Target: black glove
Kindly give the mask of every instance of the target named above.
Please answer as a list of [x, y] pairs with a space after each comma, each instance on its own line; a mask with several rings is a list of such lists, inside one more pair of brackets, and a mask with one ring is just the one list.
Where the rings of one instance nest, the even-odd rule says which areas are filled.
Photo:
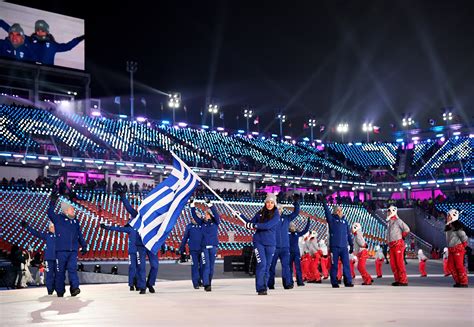
[[468, 252], [472, 251], [472, 250], [469, 246], [468, 244], [465, 248], [465, 251]]
[[59, 197], [59, 193], [55, 192], [54, 191], [51, 195], [51, 200], [52, 202], [56, 202], [57, 201]]
[[299, 194], [295, 194], [297, 193], [293, 194], [293, 198], [292, 196], [294, 202], [298, 202], [300, 198]]
[[88, 252], [88, 249], [86, 248], [82, 248], [81, 250], [81, 254], [84, 255]]
[[250, 230], [255, 229], [255, 224], [251, 223], [252, 222], [247, 222], [245, 226], [246, 228]]
[[205, 197], [204, 199], [205, 203], [209, 208], [210, 206], [211, 208], [212, 204], [209, 198]]
[[353, 246], [350, 246], [349, 250], [349, 254], [352, 254], [353, 252]]
[[20, 225], [22, 226], [20, 227], [26, 228], [28, 225], [26, 221], [24, 219], [23, 221], [21, 221]]
[[121, 187], [118, 187], [115, 192], [116, 195], [120, 197], [124, 196], [125, 192], [124, 191]]
[[190, 207], [195, 207], [194, 200], [195, 200], [194, 196], [191, 196], [189, 199], [188, 204], [189, 202]]
[[307, 223], [310, 223], [311, 219], [312, 218], [307, 218]]
[[103, 223], [100, 223], [100, 228], [101, 228], [105, 229], [106, 227], [107, 226]]

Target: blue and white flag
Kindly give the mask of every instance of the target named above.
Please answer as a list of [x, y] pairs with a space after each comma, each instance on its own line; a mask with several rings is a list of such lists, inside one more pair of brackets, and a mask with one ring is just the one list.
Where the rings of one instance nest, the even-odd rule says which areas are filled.
[[141, 237], [146, 248], [156, 255], [164, 242], [173, 228], [178, 218], [197, 185], [198, 181], [195, 175], [188, 166], [181, 161], [175, 158], [173, 162], [173, 169], [170, 176], [150, 191], [138, 208], [138, 215], [129, 223], [133, 228], [137, 230]]

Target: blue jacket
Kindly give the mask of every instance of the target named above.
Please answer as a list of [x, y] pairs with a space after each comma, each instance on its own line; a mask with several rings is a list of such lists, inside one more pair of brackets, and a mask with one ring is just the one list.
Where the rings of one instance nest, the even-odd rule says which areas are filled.
[[281, 215], [280, 218], [281, 223], [279, 224], [278, 228], [279, 230], [276, 235], [276, 247], [279, 248], [287, 248], [290, 246], [289, 241], [288, 233], [289, 229], [289, 223], [295, 219], [299, 214], [300, 210], [300, 206], [298, 202], [293, 203], [294, 207], [294, 211], [290, 214], [286, 215]]
[[3, 39], [5, 40], [0, 40], [0, 56], [23, 61], [29, 61], [33, 62], [36, 61], [36, 56], [34, 52], [27, 42], [16, 48], [12, 44], [8, 38]]
[[37, 61], [41, 63], [50, 65], [54, 65], [54, 59], [57, 52], [64, 52], [69, 51], [79, 44], [84, 38], [84, 36], [77, 37], [66, 43], [57, 43], [56, 41], [48, 39], [44, 40], [39, 39], [35, 34], [28, 39], [28, 44], [31, 49], [36, 55]]
[[202, 239], [202, 246], [204, 247], [210, 245], [214, 246], [218, 246], [219, 243], [218, 238], [218, 226], [220, 222], [220, 217], [214, 205], [209, 208], [214, 216], [215, 217], [207, 222], [197, 216], [195, 207], [192, 207], [191, 210], [192, 215], [197, 224], [201, 226], [203, 238]]
[[342, 219], [333, 214], [327, 204], [323, 201], [326, 219], [329, 227], [329, 246], [332, 247], [347, 248], [348, 244], [353, 248], [353, 240], [350, 225], [343, 215]]
[[309, 231], [310, 223], [309, 219], [304, 229], [300, 232], [290, 232], [289, 235], [290, 253], [296, 253], [300, 254], [300, 251], [298, 241], [299, 238], [304, 235]]
[[49, 208], [47, 212], [49, 218], [55, 226], [56, 242], [56, 252], [61, 251], [78, 251], [79, 243], [83, 249], [87, 249], [87, 245], [82, 234], [81, 228], [79, 223], [77, 219], [70, 219], [63, 214], [56, 214], [54, 211], [55, 206], [55, 202], [51, 201]]
[[137, 210], [134, 209], [127, 198], [125, 196], [121, 196], [121, 200], [125, 208], [129, 214], [133, 217], [131, 218], [135, 218], [138, 214]]
[[109, 230], [126, 233], [128, 234], [128, 252], [131, 253], [136, 253], [138, 248], [143, 247], [144, 247], [144, 245], [140, 236], [138, 232], [129, 225], [124, 225], [126, 226], [105, 226], [105, 228], [103, 229]]
[[250, 221], [241, 214], [241, 217], [246, 221], [255, 224], [256, 231], [253, 236], [253, 242], [261, 244], [265, 246], [276, 246], [276, 235], [278, 231], [278, 226], [280, 222], [280, 215], [277, 209], [272, 219], [264, 223], [258, 223], [261, 219], [262, 215], [261, 211], [257, 212], [257, 213]]
[[56, 260], [56, 236], [55, 234], [48, 231], [46, 232], [40, 232], [36, 230], [29, 226], [26, 226], [26, 228], [30, 233], [38, 238], [43, 240], [46, 242], [46, 246], [44, 252], [44, 260]]
[[192, 251], [199, 251], [202, 249], [203, 237], [202, 228], [201, 226], [197, 224], [189, 223], [186, 227], [181, 244], [179, 249], [180, 253], [184, 253], [185, 251], [185, 246], [188, 241], [189, 241], [189, 250]]

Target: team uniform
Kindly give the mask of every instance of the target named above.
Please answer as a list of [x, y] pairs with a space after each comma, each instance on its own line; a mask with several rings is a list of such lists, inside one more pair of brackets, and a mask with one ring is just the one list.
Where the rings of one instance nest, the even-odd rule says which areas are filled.
[[402, 221], [397, 215], [397, 208], [391, 205], [388, 210], [388, 224], [386, 238], [390, 253], [390, 263], [392, 271], [393, 272], [395, 281], [392, 285], [395, 286], [407, 286], [408, 282], [404, 260], [405, 243], [404, 241], [405, 237], [409, 234], [410, 230], [407, 224]]
[[201, 259], [203, 235], [201, 226], [197, 224], [189, 223], [186, 227], [181, 244], [179, 250], [181, 254], [185, 254], [185, 249], [186, 243], [188, 243], [190, 254], [192, 260], [191, 273], [192, 282], [195, 289], [198, 289], [200, 284], [202, 281], [203, 272], [202, 271], [202, 263]]
[[[304, 236], [308, 232], [310, 225], [310, 221], [309, 219], [304, 229], [300, 232], [289, 232], [290, 254], [290, 272], [292, 272], [294, 267], [296, 274], [296, 280], [298, 286], [304, 286], [303, 278], [302, 273], [300, 253], [300, 248], [298, 243], [300, 237]], [[291, 278], [291, 282], [293, 285], [293, 278]]]
[[352, 228], [354, 236], [354, 253], [357, 257], [358, 265], [358, 270], [363, 280], [362, 285], [372, 285], [373, 280], [369, 273], [367, 272], [366, 267], [366, 262], [369, 256], [368, 251], [368, 246], [364, 238], [360, 223], [354, 223]]
[[289, 224], [298, 216], [300, 211], [300, 207], [299, 203], [295, 201], [293, 204], [294, 206], [294, 211], [290, 214], [286, 215], [280, 214], [280, 224], [278, 225], [278, 229], [276, 233], [276, 248], [269, 271], [268, 286], [269, 289], [274, 289], [275, 281], [275, 275], [276, 265], [279, 258], [281, 263], [282, 269], [282, 282], [285, 289], [291, 289], [293, 286], [290, 268], [290, 247], [288, 233], [289, 228]]
[[422, 250], [420, 249], [419, 248], [417, 256], [419, 261], [419, 266], [420, 276], [423, 277], [427, 277], [426, 268], [426, 262], [428, 259], [424, 254]]
[[385, 259], [382, 248], [378, 245], [375, 248], [376, 253], [375, 254], [375, 265], [377, 278], [382, 278], [383, 274], [382, 267], [383, 267], [383, 263]]
[[468, 239], [466, 233], [464, 232], [462, 224], [458, 221], [459, 213], [456, 209], [451, 209], [448, 213], [452, 218], [451, 222], [447, 223], [445, 230], [446, 236], [446, 241], [448, 249], [448, 268], [455, 282], [454, 287], [468, 287], [468, 280], [466, 270], [464, 264], [464, 260]]
[[353, 240], [349, 224], [343, 215], [341, 218], [335, 214], [332, 214], [327, 204], [323, 201], [326, 219], [329, 227], [329, 243], [331, 255], [331, 269], [330, 271], [331, 283], [334, 288], [339, 288], [337, 276], [338, 262], [340, 257], [341, 259], [343, 267], [344, 283], [346, 287], [353, 287], [352, 278], [350, 270], [349, 255], [348, 246], [353, 250]]

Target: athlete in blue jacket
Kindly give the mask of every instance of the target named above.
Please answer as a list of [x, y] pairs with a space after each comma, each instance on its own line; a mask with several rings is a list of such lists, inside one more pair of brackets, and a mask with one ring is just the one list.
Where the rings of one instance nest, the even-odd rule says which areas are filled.
[[44, 252], [44, 256], [46, 276], [46, 285], [48, 294], [52, 295], [55, 289], [56, 265], [56, 238], [54, 224], [50, 222], [47, 232], [40, 232], [34, 229], [28, 225], [26, 221], [22, 221], [21, 226], [25, 228], [33, 235], [40, 239], [45, 240], [46, 244]]
[[146, 294], [146, 261], [145, 257], [146, 255], [146, 251], [140, 236], [137, 231], [128, 224], [124, 226], [108, 226], [102, 223], [100, 226], [101, 228], [114, 231], [121, 232], [128, 234], [128, 248], [129, 260], [128, 283], [131, 291], [135, 291], [134, 284], [135, 277], [137, 282], [137, 287], [140, 291], [140, 294]]
[[[353, 253], [353, 240], [350, 225], [343, 214], [342, 207], [336, 205], [332, 214], [326, 202], [323, 199], [323, 204], [326, 218], [329, 228], [329, 243], [332, 261], [330, 273], [331, 284], [333, 288], [339, 288], [337, 279], [338, 261], [340, 256], [343, 265], [344, 285], [347, 287], [353, 287], [349, 259], [349, 253]], [[350, 249], [348, 250], [348, 245]]]
[[282, 281], [284, 289], [289, 289], [293, 288], [292, 278], [290, 269], [290, 249], [288, 233], [289, 229], [289, 224], [299, 215], [300, 207], [296, 194], [294, 197], [294, 210], [291, 214], [285, 215], [282, 214], [282, 209], [281, 204], [277, 206], [280, 216], [280, 223], [276, 235], [276, 248], [269, 271], [268, 288], [270, 289], [274, 289], [275, 283], [275, 272], [278, 259], [280, 259], [282, 270]]
[[214, 205], [206, 197], [205, 202], [209, 209], [205, 212], [203, 220], [197, 215], [194, 203], [194, 198], [190, 198], [190, 204], [192, 216], [196, 223], [201, 226], [202, 234], [202, 252], [201, 256], [202, 260], [203, 280], [203, 284], [206, 292], [212, 291], [211, 285], [213, 276], [215, 260], [217, 253], [219, 241], [218, 240], [218, 228], [220, 221], [220, 217]]
[[70, 291], [72, 296], [77, 296], [80, 292], [79, 285], [79, 281], [77, 273], [77, 259], [79, 244], [82, 246], [81, 253], [83, 254], [87, 253], [87, 245], [84, 239], [79, 222], [75, 217], [75, 210], [73, 206], [66, 202], [61, 202], [61, 214], [56, 214], [54, 210], [58, 195], [54, 192], [51, 196], [51, 200], [49, 208], [47, 212], [49, 218], [53, 223], [55, 227], [56, 241], [56, 257], [57, 271], [55, 281], [55, 286], [58, 297], [63, 297], [65, 292], [65, 274], [67, 269], [70, 283]]
[[[303, 281], [302, 274], [301, 265], [300, 250], [298, 242], [299, 238], [306, 234], [309, 230], [311, 219], [308, 217], [306, 227], [302, 231], [298, 232], [296, 230], [296, 226], [294, 223], [290, 223], [289, 232], [290, 254], [290, 266], [289, 264], [290, 274], [293, 270], [293, 265], [295, 266], [296, 272], [297, 286], [303, 286], [305, 285]], [[291, 282], [293, 285], [293, 278], [291, 278]]]
[[[150, 293], [155, 293], [154, 287], [158, 273], [159, 263], [158, 256], [154, 254], [149, 250], [145, 247], [146, 254], [148, 258], [150, 265], [150, 270], [147, 278], [146, 285], [148, 288]], [[135, 218], [139, 213], [133, 208], [128, 200], [125, 195], [125, 193], [121, 188], [115, 192], [120, 197], [122, 202], [126, 209], [128, 211], [132, 218]]]
[[201, 258], [203, 238], [202, 229], [201, 225], [198, 225], [194, 219], [191, 219], [191, 223], [187, 224], [179, 250], [180, 254], [184, 255], [186, 243], [188, 243], [190, 254], [192, 261], [191, 272], [192, 282], [195, 289], [199, 289], [199, 286], [202, 280], [203, 275]]
[[0, 40], [0, 56], [23, 61], [36, 61], [37, 57], [34, 51], [29, 43], [25, 37], [24, 32], [22, 28], [19, 24], [13, 24], [7, 31], [9, 36], [3, 40]]
[[266, 198], [264, 207], [250, 220], [246, 218], [238, 212], [234, 212], [234, 216], [242, 218], [246, 221], [246, 228], [250, 230], [255, 230], [253, 237], [254, 250], [257, 263], [256, 266], [256, 290], [259, 295], [267, 295], [267, 286], [270, 267], [276, 246], [276, 236], [280, 222], [280, 216], [276, 204], [276, 196], [273, 194], [268, 194]]

